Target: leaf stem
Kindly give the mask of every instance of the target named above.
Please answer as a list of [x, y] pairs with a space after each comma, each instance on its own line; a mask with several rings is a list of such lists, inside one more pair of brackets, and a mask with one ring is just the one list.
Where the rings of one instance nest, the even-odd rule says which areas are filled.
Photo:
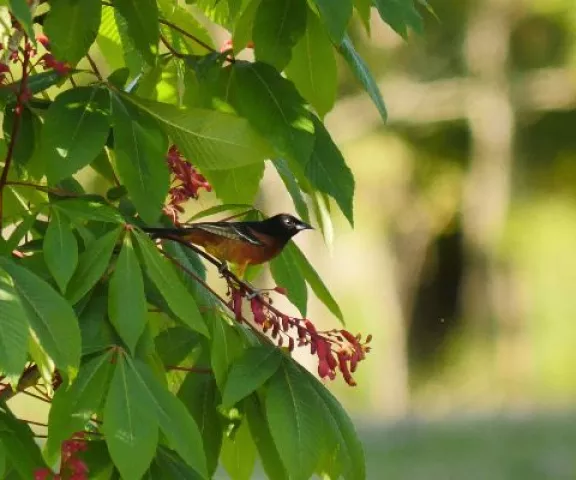
[[104, 81], [104, 80], [95, 62], [90, 55], [90, 54], [87, 53], [86, 55], [86, 59], [87, 59], [93, 71], [96, 76], [100, 81]]
[[[25, 102], [29, 72], [28, 69], [30, 61], [30, 50], [25, 47], [23, 54], [24, 56], [22, 64], [22, 76], [14, 110], [14, 118], [10, 140], [8, 147], [0, 180], [0, 232], [2, 231], [3, 223], [3, 208], [4, 188], [7, 182], [9, 172], [13, 158], [16, 142], [19, 134], [23, 108]], [[24, 34], [24, 45], [28, 41], [28, 37]]]

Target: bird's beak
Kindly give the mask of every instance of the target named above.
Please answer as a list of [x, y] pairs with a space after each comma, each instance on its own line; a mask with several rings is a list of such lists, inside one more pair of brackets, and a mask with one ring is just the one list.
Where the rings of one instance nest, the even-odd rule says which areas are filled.
[[314, 228], [310, 225], [302, 221], [301, 220], [298, 224], [298, 230], [301, 230], [312, 229]]

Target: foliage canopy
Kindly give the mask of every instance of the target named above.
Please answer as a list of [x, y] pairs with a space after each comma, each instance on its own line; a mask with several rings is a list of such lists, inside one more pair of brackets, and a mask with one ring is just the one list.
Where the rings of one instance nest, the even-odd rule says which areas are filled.
[[[193, 218], [229, 212], [248, 218], [263, 218], [252, 206], [267, 161], [278, 171], [300, 217], [328, 229], [330, 201], [334, 201], [352, 225], [354, 178], [321, 119], [335, 105], [337, 56], [351, 69], [385, 120], [386, 110], [375, 82], [347, 33], [354, 10], [368, 30], [372, 5], [399, 35], [422, 26], [414, 0], [223, 0], [219, 1], [133, 0], [3, 0], [0, 17], [3, 33], [0, 98], [4, 110], [0, 186], [0, 370], [3, 381], [0, 397], [0, 471], [3, 478], [55, 478], [52, 468], [63, 478], [210, 478], [220, 464], [233, 479], [250, 478], [258, 455], [269, 478], [308, 479], [314, 472], [356, 480], [365, 478], [363, 454], [352, 423], [336, 399], [289, 355], [297, 347], [308, 347], [317, 358], [319, 377], [333, 379], [338, 372], [353, 386], [352, 374], [368, 350], [367, 342], [341, 328], [320, 333], [306, 317], [308, 286], [338, 320], [343, 321], [339, 306], [305, 255], [292, 243], [270, 265], [278, 289], [301, 311], [302, 319], [286, 315], [232, 272], [223, 271], [230, 299], [221, 298], [206, 282], [205, 261], [216, 263], [194, 247], [168, 241], [156, 244], [139, 227], [180, 223], [184, 203], [213, 188], [222, 205], [195, 214]], [[46, 432], [39, 434], [12, 414], [5, 401], [24, 390], [51, 404]], [[218, 49], [205, 26], [208, 20], [227, 29], [231, 40]], [[102, 190], [93, 188], [76, 174], [91, 170]], [[41, 450], [33, 437], [48, 435]]]

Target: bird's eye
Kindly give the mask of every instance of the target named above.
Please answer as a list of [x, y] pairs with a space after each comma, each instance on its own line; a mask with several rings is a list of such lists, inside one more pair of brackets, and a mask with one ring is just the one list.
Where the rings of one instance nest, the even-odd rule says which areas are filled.
[[286, 218], [284, 218], [284, 222], [287, 226], [291, 226], [293, 223], [292, 219], [288, 217]]

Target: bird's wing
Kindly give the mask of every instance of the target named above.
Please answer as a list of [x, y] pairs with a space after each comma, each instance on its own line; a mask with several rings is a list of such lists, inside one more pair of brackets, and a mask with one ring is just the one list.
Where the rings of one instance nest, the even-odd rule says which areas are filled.
[[193, 229], [202, 230], [225, 238], [241, 240], [253, 245], [260, 246], [264, 246], [264, 243], [257, 238], [252, 232], [250, 228], [241, 222], [206, 222], [202, 223], [196, 223], [186, 228], [189, 229]]

